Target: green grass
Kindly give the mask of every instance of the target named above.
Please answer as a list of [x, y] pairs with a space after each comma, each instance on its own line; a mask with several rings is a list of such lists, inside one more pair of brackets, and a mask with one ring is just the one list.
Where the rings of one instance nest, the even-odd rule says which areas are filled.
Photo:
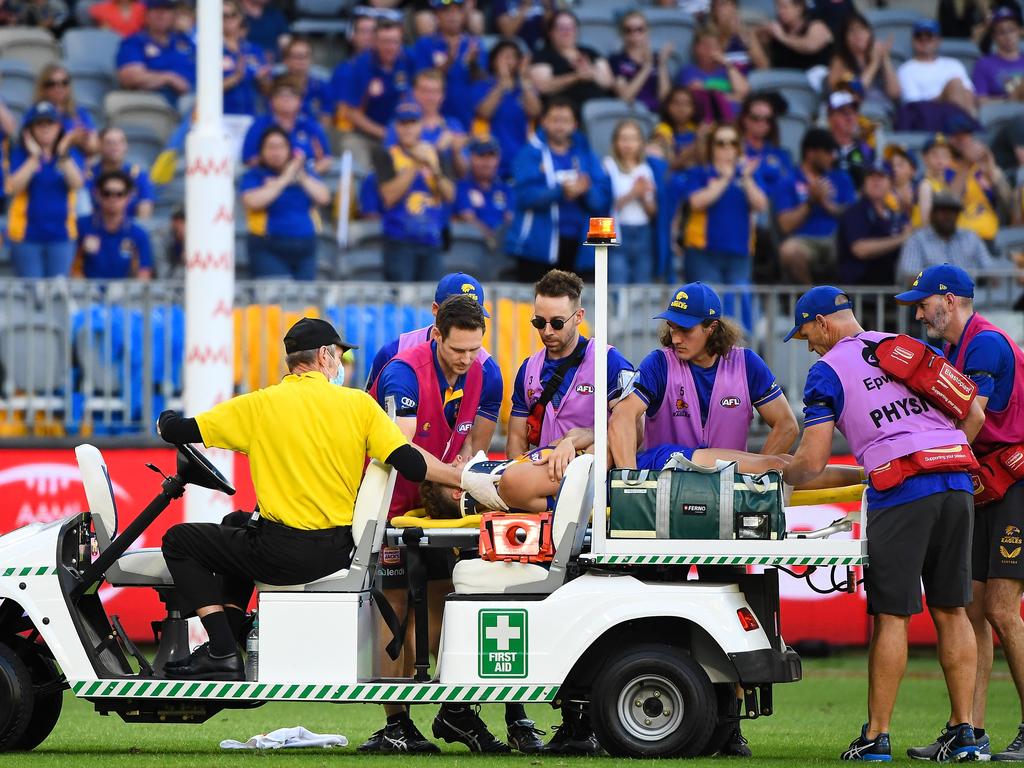
[[[437, 765], [464, 766], [484, 760], [489, 765], [571, 766], [608, 765], [620, 762], [609, 759], [573, 759], [516, 755], [486, 758], [470, 755], [462, 745], [444, 745], [444, 757], [362, 756], [353, 749], [382, 724], [382, 709], [377, 705], [269, 704], [255, 710], [227, 710], [202, 725], [128, 725], [115, 716], [100, 717], [89, 704], [67, 694], [61, 721], [52, 735], [32, 753], [0, 756], [0, 766], [76, 768], [83, 765], [99, 768], [170, 766], [177, 768], [192, 766], [334, 766], [347, 759], [364, 768]], [[776, 715], [743, 724], [755, 756], [743, 766], [797, 766], [835, 764], [839, 753], [855, 735], [864, 719], [866, 692], [866, 660], [864, 654], [846, 654], [828, 659], [804, 661], [805, 678], [801, 683], [775, 686]], [[933, 654], [915, 654], [902, 686], [892, 729], [895, 761], [910, 762], [903, 752], [908, 746], [932, 741], [949, 713], [943, 682]], [[244, 740], [253, 734], [300, 724], [314, 731], [343, 733], [351, 742], [344, 750], [303, 750], [261, 753], [221, 751], [219, 741], [228, 738]], [[1019, 720], [1016, 696], [1003, 659], [997, 658], [990, 695], [988, 729], [992, 734], [994, 747], [1001, 749], [1011, 740]], [[544, 730], [557, 721], [557, 714], [548, 706], [531, 706], [530, 713]], [[413, 716], [428, 736], [433, 707], [416, 707]], [[486, 706], [482, 716], [496, 728], [503, 722], [500, 706]], [[709, 759], [687, 762], [688, 766], [708, 764]]]

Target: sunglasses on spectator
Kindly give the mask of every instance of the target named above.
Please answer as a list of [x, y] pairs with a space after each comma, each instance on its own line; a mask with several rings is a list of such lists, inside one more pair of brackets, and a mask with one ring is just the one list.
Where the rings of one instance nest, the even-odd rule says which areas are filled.
[[48, 88], [59, 87], [66, 87], [70, 85], [70, 79], [60, 79], [58, 80], [48, 80], [44, 82], [44, 87]]
[[914, 39], [932, 39], [936, 37], [936, 36], [933, 32], [923, 31], [912, 34]]
[[739, 146], [739, 141], [738, 137], [726, 138], [717, 138], [717, 136], [714, 140], [714, 145], [722, 147], [729, 146]]
[[643, 33], [647, 31], [647, 27], [642, 25], [633, 25], [631, 26], [627, 26], [623, 28], [624, 32], [627, 34]]
[[538, 330], [543, 330], [545, 326], [550, 324], [551, 328], [555, 331], [559, 331], [563, 329], [567, 323], [569, 319], [557, 318], [553, 318], [549, 320], [544, 318], [535, 316], [535, 317], [531, 319], [531, 325]]
[[772, 119], [772, 114], [751, 113], [747, 115], [748, 119], [755, 122], [770, 122]]
[[101, 198], [116, 198], [118, 199], [126, 197], [128, 194], [127, 190], [123, 189], [116, 189], [106, 188], [100, 191]]

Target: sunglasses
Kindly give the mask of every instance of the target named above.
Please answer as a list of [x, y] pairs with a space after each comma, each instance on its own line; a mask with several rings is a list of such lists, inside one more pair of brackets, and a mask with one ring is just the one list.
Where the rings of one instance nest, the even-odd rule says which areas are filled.
[[538, 330], [542, 330], [549, 324], [554, 331], [559, 331], [563, 329], [567, 323], [569, 319], [557, 318], [553, 318], [549, 320], [541, 317], [535, 317], [531, 319], [531, 325]]
[[755, 122], [770, 122], [773, 116], [769, 114], [763, 114], [751, 113], [747, 115], [748, 119]]
[[104, 198], [125, 198], [128, 194], [127, 190], [122, 190], [104, 189], [100, 191], [100, 196]]
[[643, 26], [626, 26], [623, 31], [627, 34], [643, 33], [647, 31], [647, 27]]
[[729, 146], [739, 146], [739, 141], [737, 137], [732, 139], [714, 139], [714, 145], [722, 147]]
[[61, 87], [66, 87], [70, 85], [70, 79], [62, 79], [60, 80], [48, 80], [43, 83], [46, 88]]

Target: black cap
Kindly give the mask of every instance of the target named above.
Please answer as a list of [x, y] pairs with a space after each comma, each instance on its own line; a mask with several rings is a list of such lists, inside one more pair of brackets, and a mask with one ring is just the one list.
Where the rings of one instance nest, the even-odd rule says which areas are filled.
[[825, 129], [815, 127], [807, 130], [803, 137], [801, 144], [801, 154], [811, 150], [819, 149], [834, 152], [838, 149], [838, 145], [835, 139], [829, 131]]
[[932, 199], [932, 209], [963, 210], [963, 205], [960, 199], [956, 196], [948, 192], [937, 192]]
[[342, 340], [331, 323], [321, 319], [305, 317], [298, 321], [289, 329], [284, 338], [284, 342], [286, 353], [290, 354], [301, 351], [318, 349], [323, 346], [337, 345], [349, 349], [358, 349], [358, 347]]

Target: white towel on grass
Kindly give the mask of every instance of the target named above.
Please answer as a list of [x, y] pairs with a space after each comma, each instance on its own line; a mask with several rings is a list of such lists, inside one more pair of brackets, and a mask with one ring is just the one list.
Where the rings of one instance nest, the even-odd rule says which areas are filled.
[[342, 735], [314, 733], [301, 726], [286, 728], [281, 728], [266, 734], [258, 734], [243, 742], [231, 739], [221, 741], [219, 746], [223, 749], [269, 749], [292, 748], [319, 747], [323, 748], [336, 746], [343, 747], [348, 745], [348, 739]]

